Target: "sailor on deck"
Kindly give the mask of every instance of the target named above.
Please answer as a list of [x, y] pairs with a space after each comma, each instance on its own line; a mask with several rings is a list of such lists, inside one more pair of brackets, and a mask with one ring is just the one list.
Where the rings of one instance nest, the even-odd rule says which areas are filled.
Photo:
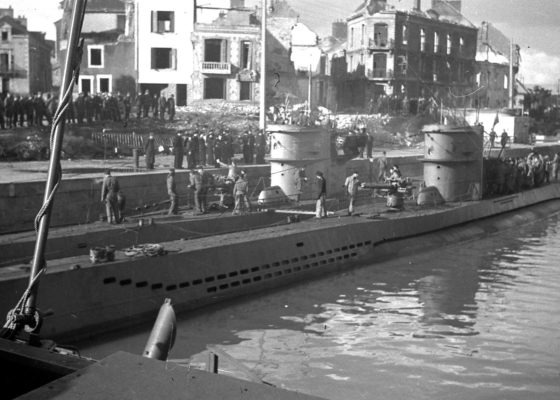
[[251, 206], [248, 197], [248, 183], [246, 179], [246, 175], [245, 171], [241, 171], [240, 175], [235, 183], [233, 191], [235, 202], [235, 206], [232, 214], [236, 215], [241, 213], [250, 211]]
[[347, 177], [344, 186], [349, 197], [348, 215], [352, 215], [354, 208], [354, 203], [360, 184], [358, 177], [358, 173], [354, 172], [351, 176]]
[[106, 209], [107, 222], [111, 224], [119, 223], [121, 219], [120, 214], [118, 203], [118, 194], [120, 189], [118, 181], [116, 177], [112, 176], [110, 170], [106, 170], [102, 185], [101, 197], [101, 201], [105, 203]]
[[316, 171], [317, 185], [317, 191], [316, 214], [316, 218], [326, 218], [327, 216], [326, 208], [325, 204], [326, 198], [326, 181], [321, 171]]
[[170, 167], [169, 172], [167, 178], [167, 182], [166, 180], [168, 194], [170, 198], [170, 207], [167, 215], [178, 215], [178, 205], [176, 189], [175, 176], [175, 169]]

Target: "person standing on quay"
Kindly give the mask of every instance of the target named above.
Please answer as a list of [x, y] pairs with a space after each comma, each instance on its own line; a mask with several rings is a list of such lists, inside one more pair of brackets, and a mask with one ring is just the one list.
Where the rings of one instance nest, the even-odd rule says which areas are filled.
[[106, 170], [102, 185], [101, 196], [101, 201], [105, 203], [106, 208], [106, 212], [107, 222], [111, 224], [119, 223], [121, 219], [120, 214], [118, 203], [118, 194], [120, 190], [118, 180], [112, 176], [110, 170]]
[[558, 179], [558, 174], [560, 166], [560, 153], [556, 152], [558, 153], [555, 153], [554, 157], [551, 162], [551, 179], [555, 181], [559, 180]]
[[154, 169], [155, 159], [155, 140], [153, 136], [153, 134], [150, 134], [148, 139], [145, 144], [144, 148], [145, 154], [145, 159], [146, 167], [149, 171], [150, 170]]
[[176, 192], [175, 173], [175, 169], [170, 167], [169, 172], [167, 179], [167, 188], [168, 194], [170, 198], [170, 207], [167, 215], [178, 215], [178, 197]]
[[169, 115], [169, 122], [173, 122], [174, 121], [175, 111], [175, 99], [173, 94], [171, 94], [167, 102], [167, 107]]
[[316, 171], [317, 187], [317, 191], [316, 214], [316, 218], [326, 218], [327, 215], [325, 202], [326, 200], [326, 181], [321, 171]]
[[161, 121], [164, 121], [165, 117], [165, 112], [167, 105], [167, 101], [164, 95], [162, 93], [161, 96], [159, 98], [159, 113]]
[[183, 143], [183, 139], [180, 133], [177, 133], [172, 142], [174, 158], [174, 168], [177, 169], [182, 169], [184, 153]]

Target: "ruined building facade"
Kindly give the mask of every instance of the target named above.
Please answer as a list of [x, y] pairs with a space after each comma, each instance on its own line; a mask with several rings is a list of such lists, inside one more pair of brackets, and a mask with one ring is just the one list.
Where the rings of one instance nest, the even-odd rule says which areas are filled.
[[[76, 91], [86, 93], [107, 93], [120, 92], [124, 95], [128, 92], [134, 93], [136, 88], [135, 47], [134, 16], [134, 2], [122, 0], [90, 0], [87, 7], [82, 30], [82, 36], [85, 40], [80, 70], [80, 75]], [[73, 2], [66, 0], [61, 3], [63, 13], [62, 18], [55, 23], [56, 30], [57, 58], [60, 62], [65, 59], [70, 30], [71, 17]], [[64, 73], [61, 68], [60, 73]]]
[[49, 91], [52, 86], [51, 57], [52, 47], [46, 39], [44, 33], [27, 30], [27, 20], [23, 17], [14, 18], [13, 8], [0, 9], [0, 65], [1, 93], [9, 92], [24, 95]]
[[386, 95], [410, 100], [417, 99], [441, 99], [461, 106], [469, 104], [474, 100], [467, 95], [475, 89], [475, 61], [477, 42], [477, 29], [457, 12], [445, 6], [444, 11], [438, 8], [442, 5], [435, 4], [432, 9], [425, 11], [420, 10], [420, 0], [415, 10], [401, 11], [389, 8], [385, 1], [365, 1], [348, 19], [348, 37], [346, 59], [348, 76], [340, 94], [341, 102], [347, 106], [366, 107], [369, 102]]
[[208, 100], [223, 100], [233, 102], [240, 101], [252, 103], [259, 100], [259, 88], [261, 52], [261, 23], [257, 18], [254, 10], [243, 10], [243, 2], [238, 1], [216, 15], [205, 15], [205, 18], [197, 19], [191, 38], [193, 46], [192, 77], [192, 84], [189, 88], [189, 100], [195, 101]]

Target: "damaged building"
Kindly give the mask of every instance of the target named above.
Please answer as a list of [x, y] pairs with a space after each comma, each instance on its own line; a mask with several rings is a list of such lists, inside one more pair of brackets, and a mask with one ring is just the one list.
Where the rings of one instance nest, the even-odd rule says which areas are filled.
[[475, 61], [477, 42], [477, 28], [462, 16], [460, 12], [461, 1], [448, 2], [433, 0], [431, 9], [423, 11], [421, 1], [417, 0], [414, 10], [399, 10], [389, 7], [386, 0], [368, 0], [363, 3], [346, 20], [348, 24], [348, 37], [346, 59], [348, 76], [339, 91], [339, 101], [342, 106], [366, 107], [381, 96], [406, 99], [414, 113], [414, 105], [421, 99], [441, 99], [449, 105], [458, 106], [470, 104], [473, 100], [468, 94], [472, 92], [476, 84], [475, 79], [476, 70]]
[[[133, 93], [136, 89], [135, 50], [134, 11], [134, 2], [125, 0], [90, 0], [88, 3], [82, 29], [82, 36], [85, 40], [77, 91], [85, 93], [110, 93], [114, 92]], [[61, 19], [55, 23], [56, 30], [57, 56], [58, 60], [64, 60], [67, 48], [73, 2], [65, 0], [60, 3], [64, 14]]]
[[15, 18], [13, 8], [0, 8], [0, 67], [1, 89], [2, 93], [8, 92], [25, 95], [49, 91], [52, 85], [51, 62], [52, 45], [45, 38], [45, 33], [27, 30], [27, 18], [20, 16]]
[[[509, 106], [510, 98], [510, 81], [516, 82], [516, 76], [519, 70], [520, 55], [519, 54], [519, 46], [511, 44], [509, 39], [489, 22], [482, 22], [478, 36], [478, 43], [476, 59], [477, 69], [477, 82], [479, 89], [476, 98], [477, 101], [475, 105], [479, 108], [505, 108]], [[512, 71], [513, 79], [510, 78], [510, 61], [512, 64]], [[514, 90], [513, 97], [515, 97], [517, 91], [514, 85]]]
[[257, 13], [255, 9], [246, 8], [242, 0], [231, 0], [220, 5], [224, 8], [217, 10], [200, 8], [196, 10], [196, 21], [191, 37], [193, 50], [192, 73], [192, 85], [188, 88], [189, 100], [195, 101], [208, 100], [221, 100], [233, 102], [239, 101], [253, 103], [259, 100], [259, 70], [261, 50], [261, 21], [256, 17]]

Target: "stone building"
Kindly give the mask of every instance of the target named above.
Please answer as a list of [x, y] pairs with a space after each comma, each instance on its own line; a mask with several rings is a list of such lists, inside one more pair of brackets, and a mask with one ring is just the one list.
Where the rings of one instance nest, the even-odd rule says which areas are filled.
[[244, 8], [244, 1], [235, 0], [228, 4], [223, 4], [224, 8], [216, 14], [203, 13], [204, 19], [198, 17], [191, 37], [193, 48], [193, 64], [192, 85], [188, 88], [189, 100], [196, 101], [217, 99], [233, 102], [240, 101], [252, 103], [258, 103], [260, 86], [259, 81], [260, 77], [261, 37], [261, 24], [255, 9]]
[[52, 47], [45, 39], [45, 33], [27, 30], [27, 21], [25, 17], [15, 17], [12, 7], [0, 9], [0, 67], [1, 89], [2, 93], [10, 92], [24, 95], [50, 91], [52, 87], [51, 58]]
[[[127, 0], [89, 0], [87, 7], [82, 30], [82, 36], [85, 40], [78, 85], [75, 90], [86, 93], [108, 93], [117, 92], [134, 94], [136, 89], [135, 46], [134, 17], [134, 2]], [[55, 23], [56, 30], [57, 58], [62, 65], [65, 57], [70, 30], [71, 16], [73, 1], [65, 0], [60, 4], [63, 12], [62, 18]], [[59, 72], [63, 74], [63, 67]]]
[[[416, 0], [416, 7], [412, 10], [398, 10], [388, 6], [386, 0], [368, 0], [363, 3], [346, 20], [348, 24], [348, 37], [346, 58], [348, 76], [339, 94], [344, 106], [366, 107], [381, 96], [405, 99], [410, 102], [411, 108], [416, 101], [423, 99], [441, 99], [449, 106], [461, 106], [472, 103], [473, 99], [466, 95], [473, 91], [475, 84], [475, 61], [477, 42], [477, 29], [460, 14], [456, 7], [450, 7], [448, 3], [434, 0], [431, 9], [422, 12], [420, 0]], [[454, 5], [461, 6], [458, 0]]]

